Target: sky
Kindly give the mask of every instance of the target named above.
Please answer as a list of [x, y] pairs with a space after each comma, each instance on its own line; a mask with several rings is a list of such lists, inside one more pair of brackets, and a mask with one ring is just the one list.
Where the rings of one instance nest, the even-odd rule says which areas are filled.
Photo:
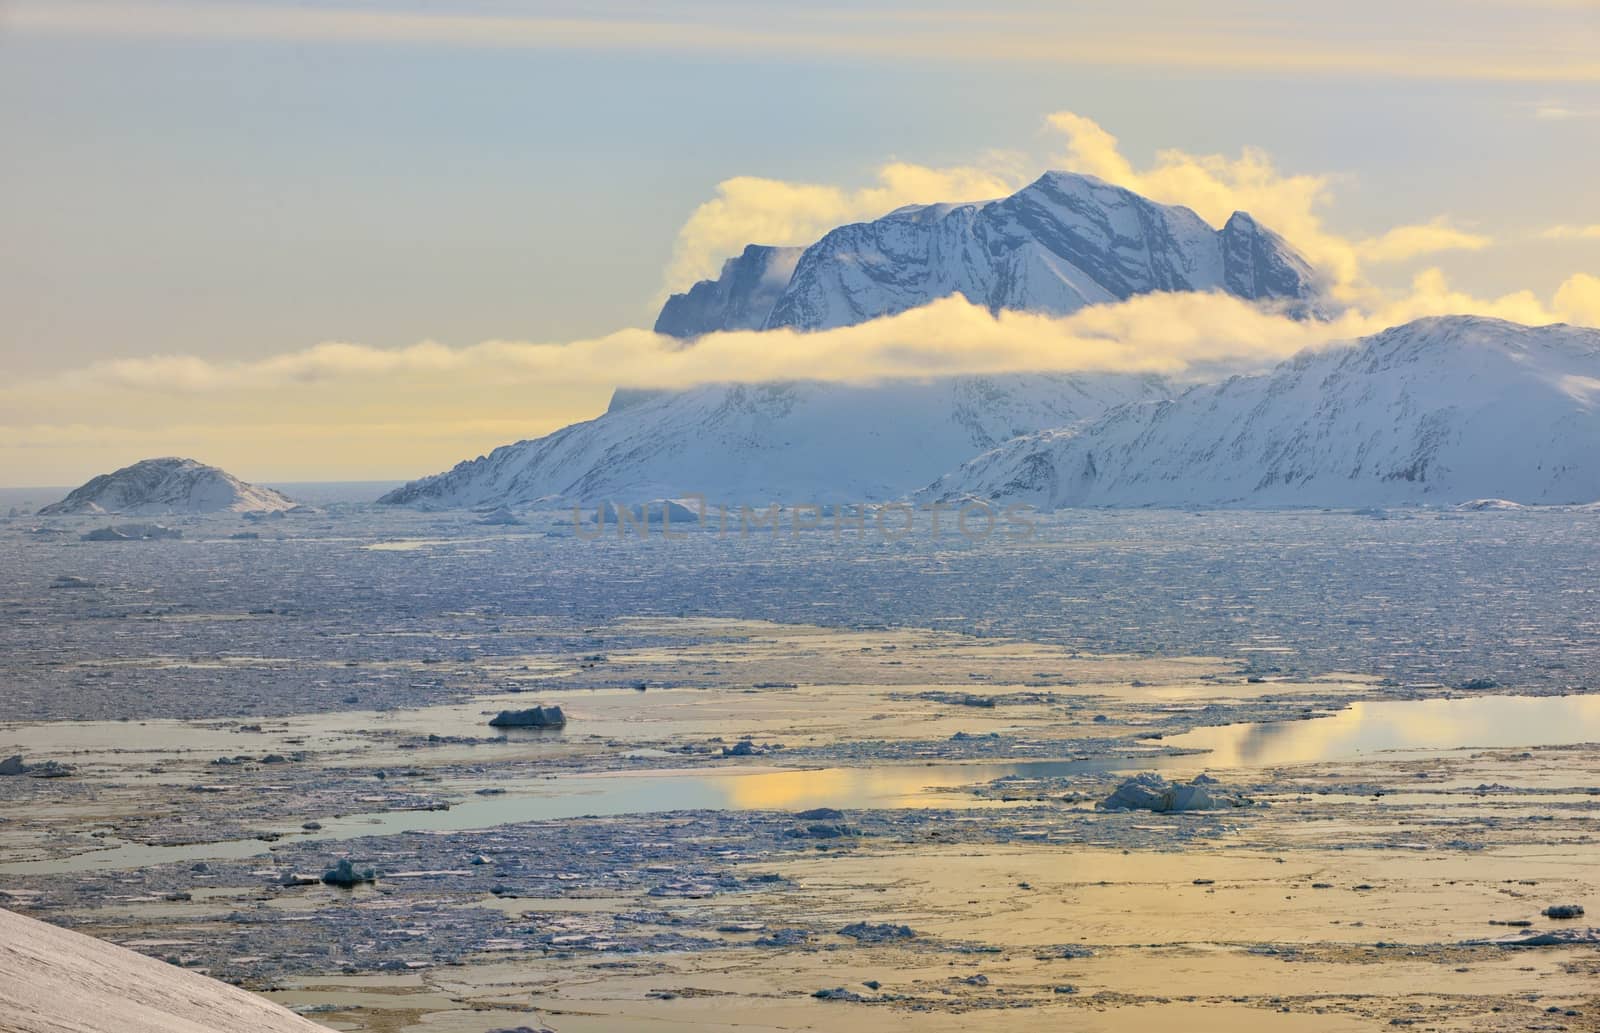
[[[0, 485], [66, 485], [151, 455], [188, 454], [260, 481], [411, 478], [600, 412], [612, 387], [800, 375], [861, 379], [939, 369], [1250, 367], [1421, 314], [1473, 310], [1531, 322], [1600, 320], [1600, 0], [1367, 0], [1293, 7], [1263, 0], [991, 3], [534, 2], [0, 0]], [[1332, 272], [1353, 312], [1318, 332], [1267, 322], [1223, 299], [1163, 299], [1065, 320], [994, 319], [956, 303], [844, 335], [712, 341], [697, 357], [671, 356], [647, 329], [665, 293], [708, 273], [745, 242], [807, 243], [828, 228], [915, 201], [979, 199], [1016, 189], [1050, 167], [1091, 172], [1217, 222], [1244, 206]]]

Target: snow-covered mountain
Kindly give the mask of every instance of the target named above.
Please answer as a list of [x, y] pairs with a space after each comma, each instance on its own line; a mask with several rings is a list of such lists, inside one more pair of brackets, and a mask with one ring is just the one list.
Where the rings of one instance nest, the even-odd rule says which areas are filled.
[[1175, 399], [1122, 406], [1079, 428], [1052, 430], [1018, 438], [971, 460], [918, 493], [923, 500], [974, 497], [1026, 502], [1045, 508], [1093, 505], [1297, 505], [1452, 504], [1485, 497], [1543, 504], [1590, 503], [1600, 498], [1600, 331], [1563, 325], [1532, 328], [1493, 319], [1455, 316], [1424, 319], [1342, 346], [1300, 354], [1267, 373], [1194, 388]]
[[1062, 314], [1087, 306], [1156, 291], [1225, 291], [1247, 299], [1281, 304], [1295, 314], [1315, 310], [1322, 291], [1313, 269], [1282, 238], [1239, 211], [1218, 231], [1188, 208], [1161, 205], [1091, 176], [1052, 171], [1010, 197], [982, 203], [910, 206], [873, 221], [840, 226], [806, 249], [751, 247], [725, 265], [720, 279], [704, 281], [668, 300], [656, 324], [657, 331], [685, 338], [717, 330], [789, 327], [812, 330], [849, 325], [914, 308], [955, 293], [995, 311], [1011, 309]]
[[[702, 493], [715, 502], [849, 502], [899, 498], [971, 456], [1019, 434], [1075, 425], [1117, 404], [1168, 397], [1171, 387], [1159, 378], [1127, 376], [1006, 375], [853, 386], [812, 382], [709, 386], [673, 393], [618, 391], [607, 414], [536, 440], [519, 442], [388, 493], [380, 502], [437, 507], [490, 507], [546, 501], [637, 501]], [[876, 221], [839, 227], [806, 249], [751, 246], [724, 264], [721, 275], [667, 301], [655, 325], [657, 332], [686, 339], [714, 331], [792, 327], [811, 330], [843, 326], [902, 311], [957, 293], [989, 308], [1059, 313], [1152, 291], [1224, 291], [1306, 313], [1321, 296], [1314, 271], [1283, 240], [1239, 212], [1217, 231], [1187, 208], [1163, 206], [1091, 177], [1052, 172], [1008, 198], [985, 203], [907, 207]]]
[[810, 382], [752, 385], [711, 385], [680, 392], [617, 392], [608, 413], [541, 438], [505, 446], [442, 474], [412, 482], [381, 497], [381, 503], [443, 508], [605, 501], [634, 502], [700, 493], [715, 503], [843, 503], [898, 498], [970, 456], [1019, 434], [1078, 423], [1120, 403], [1168, 396], [1167, 382], [1152, 376], [1030, 374], [855, 385]]
[[97, 476], [60, 501], [39, 510], [40, 516], [105, 513], [148, 515], [175, 513], [250, 512], [269, 512], [292, 509], [297, 503], [276, 491], [242, 482], [223, 470], [185, 458], [169, 457], [144, 460], [111, 473]]

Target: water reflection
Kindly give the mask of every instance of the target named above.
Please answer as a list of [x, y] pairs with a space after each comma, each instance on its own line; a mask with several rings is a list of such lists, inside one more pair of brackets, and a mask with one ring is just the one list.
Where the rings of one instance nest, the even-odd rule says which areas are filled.
[[561, 727], [507, 726], [493, 729], [501, 740], [508, 741], [540, 741], [558, 739], [563, 736], [565, 729]]
[[[826, 806], [844, 809], [935, 807], [981, 808], [1007, 805], [956, 792], [940, 792], [1009, 775], [1040, 777], [1128, 767], [1127, 758], [1003, 763], [957, 763], [801, 770], [757, 770], [725, 768], [707, 772], [664, 771], [552, 778], [515, 786], [507, 795], [473, 799], [445, 811], [401, 811], [322, 818], [320, 831], [284, 835], [279, 842], [336, 840], [412, 832], [462, 831], [523, 822], [692, 810], [807, 809]], [[0, 875], [132, 868], [202, 859], [241, 858], [265, 854], [259, 840], [168, 847], [131, 844], [57, 860], [0, 864]], [[1135, 765], [1146, 768], [1194, 758], [1150, 758]]]
[[[791, 770], [724, 767], [709, 771], [660, 771], [552, 778], [514, 785], [505, 796], [477, 797], [446, 811], [405, 811], [322, 819], [322, 830], [283, 838], [329, 840], [417, 831], [456, 831], [529, 821], [689, 810], [802, 810], [819, 807], [846, 809], [1004, 806], [955, 790], [1003, 777], [1038, 778], [1158, 769], [1216, 770], [1350, 759], [1373, 751], [1557, 745], [1600, 741], [1600, 696], [1499, 697], [1359, 703], [1329, 716], [1299, 721], [1204, 728], [1166, 740], [1165, 746], [1212, 751], [1202, 755], [908, 765]], [[126, 868], [205, 858], [241, 858], [262, 853], [262, 843], [253, 840], [180, 847], [125, 846], [54, 861], [0, 864], [0, 874]]]
[[1373, 752], [1483, 747], [1501, 748], [1561, 745], [1600, 741], [1600, 696], [1519, 697], [1492, 696], [1471, 698], [1356, 703], [1331, 715], [1302, 721], [1235, 725], [1205, 728], [1166, 740], [1169, 745], [1210, 750], [1205, 766], [1217, 768], [1271, 766], [1347, 759]]

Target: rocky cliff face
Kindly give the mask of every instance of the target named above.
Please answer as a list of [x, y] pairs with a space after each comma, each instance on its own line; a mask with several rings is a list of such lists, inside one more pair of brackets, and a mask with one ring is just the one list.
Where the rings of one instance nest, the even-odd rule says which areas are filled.
[[698, 282], [686, 293], [672, 295], [661, 310], [654, 326], [655, 332], [676, 337], [691, 337], [714, 331], [761, 329], [777, 300], [789, 283], [803, 249], [799, 247], [774, 247], [750, 244], [740, 256], [726, 260], [718, 279]]

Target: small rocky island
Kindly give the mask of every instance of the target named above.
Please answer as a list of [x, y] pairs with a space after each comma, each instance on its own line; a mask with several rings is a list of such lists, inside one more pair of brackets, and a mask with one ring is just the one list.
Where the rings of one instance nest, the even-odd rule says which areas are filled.
[[491, 727], [504, 728], [562, 728], [566, 723], [566, 717], [559, 705], [539, 706], [522, 710], [503, 710], [488, 722]]

